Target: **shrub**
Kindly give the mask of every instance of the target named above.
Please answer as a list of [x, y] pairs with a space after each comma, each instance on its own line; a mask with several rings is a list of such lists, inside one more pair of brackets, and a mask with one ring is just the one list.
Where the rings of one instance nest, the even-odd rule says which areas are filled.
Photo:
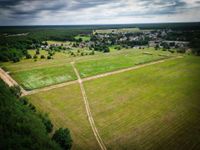
[[51, 133], [53, 129], [53, 124], [52, 124], [50, 119], [49, 118], [47, 114], [42, 114], [40, 113], [38, 114], [42, 121], [46, 129], [47, 133]]
[[20, 97], [22, 93], [21, 94], [21, 90], [19, 86], [14, 86], [10, 87], [10, 89], [11, 93], [17, 97], [18, 99]]
[[27, 105], [28, 103], [28, 99], [24, 97], [22, 97], [18, 100], [24, 105]]
[[63, 149], [67, 150], [71, 149], [72, 145], [72, 141], [73, 142], [71, 137], [69, 129], [65, 128], [66, 129], [60, 128], [57, 130], [56, 130], [52, 138], [52, 139], [58, 143]]
[[95, 53], [93, 49], [92, 53], [91, 51], [89, 55], [94, 55]]
[[30, 110], [33, 110], [31, 111], [36, 112], [36, 108], [33, 104], [29, 103], [28, 108], [29, 106]]
[[12, 60], [14, 63], [15, 63], [20, 61], [19, 57], [15, 56], [17, 57], [13, 57]]
[[107, 47], [104, 48], [104, 53], [106, 53], [110, 52], [110, 49]]
[[174, 53], [175, 51], [170, 49], [169, 52]]
[[177, 52], [180, 53], [185, 53], [186, 51], [186, 49], [182, 48], [177, 49]]
[[40, 53], [39, 49], [36, 50], [36, 55], [39, 55]]
[[40, 58], [42, 59], [45, 59], [45, 56], [43, 55], [42, 54]]
[[34, 55], [33, 58], [36, 59], [38, 58], [37, 55]]
[[51, 56], [47, 56], [47, 59], [51, 59]]
[[31, 59], [33, 57], [29, 54], [26, 54], [26, 59]]

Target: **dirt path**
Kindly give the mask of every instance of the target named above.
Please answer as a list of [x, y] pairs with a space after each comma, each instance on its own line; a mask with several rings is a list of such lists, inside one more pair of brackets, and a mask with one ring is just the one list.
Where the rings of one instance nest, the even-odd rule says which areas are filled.
[[88, 118], [89, 122], [95, 137], [99, 145], [102, 150], [106, 150], [106, 148], [104, 144], [102, 139], [101, 138], [94, 122], [94, 120], [91, 113], [88, 100], [83, 84], [79, 74], [75, 66], [74, 67], [74, 62], [71, 63], [71, 64], [78, 79], [78, 80], [80, 87], [83, 98], [84, 103], [86, 110], [86, 111]]
[[10, 87], [15, 86], [19, 86], [21, 88], [22, 96], [27, 94], [27, 91], [25, 90], [20, 86], [19, 85], [12, 77], [1, 68], [0, 69], [0, 78]]
[[65, 87], [65, 86], [73, 84], [78, 83], [78, 80], [74, 80], [76, 81], [71, 81], [58, 84], [54, 85], [53, 85], [39, 89], [31, 90], [32, 91], [27, 91], [26, 95], [30, 95], [35, 94], [41, 92], [47, 91], [58, 88]]

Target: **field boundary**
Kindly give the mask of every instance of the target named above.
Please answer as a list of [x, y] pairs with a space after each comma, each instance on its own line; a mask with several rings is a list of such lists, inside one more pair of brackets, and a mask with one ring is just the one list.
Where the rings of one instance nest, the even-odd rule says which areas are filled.
[[84, 88], [81, 77], [80, 77], [79, 73], [74, 64], [74, 62], [71, 62], [71, 64], [78, 79], [78, 83], [79, 83], [83, 99], [86, 111], [88, 118], [88, 120], [92, 129], [94, 135], [99, 145], [102, 150], [106, 150], [105, 144], [104, 144], [102, 139], [101, 136], [100, 136], [96, 126], [92, 115], [91, 112], [88, 100], [85, 89]]

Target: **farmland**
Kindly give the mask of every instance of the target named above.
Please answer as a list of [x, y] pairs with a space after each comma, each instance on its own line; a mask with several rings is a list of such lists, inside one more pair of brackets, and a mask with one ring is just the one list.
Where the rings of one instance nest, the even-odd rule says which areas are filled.
[[101, 135], [105, 142], [108, 149], [137, 149], [141, 150], [150, 149], [199, 149], [199, 119], [199, 99], [200, 95], [199, 90], [200, 59], [198, 58], [189, 57], [187, 58], [174, 60], [148, 67], [143, 68], [136, 70], [91, 81], [85, 82], [85, 86], [92, 112]]
[[[193, 56], [184, 56], [184, 58], [179, 58], [172, 60], [166, 60], [165, 62], [146, 67], [89, 81], [85, 81], [84, 84], [90, 105], [92, 114], [100, 134], [108, 149], [136, 149], [140, 150], [153, 149], [171, 149], [175, 150], [182, 149], [198, 149], [199, 147], [199, 113], [199, 82], [200, 58]], [[96, 141], [89, 126], [85, 112], [80, 90], [77, 84], [73, 84], [65, 87], [43, 92], [28, 96], [31, 102], [41, 111], [48, 112], [56, 127], [65, 126], [71, 129], [74, 142], [73, 149], [97, 149]]]
[[60, 127], [65, 127], [70, 128], [72, 135], [73, 141], [73, 149], [98, 149], [98, 146], [94, 137], [91, 129], [88, 123], [87, 117], [85, 112], [80, 90], [78, 84], [74, 84], [63, 88], [59, 88], [54, 90], [39, 93], [28, 97], [30, 100], [40, 111], [48, 113], [56, 129]]
[[161, 55], [162, 51], [161, 53], [153, 51], [149, 49], [145, 49], [147, 50], [131, 50], [120, 52], [108, 55], [105, 55], [96, 59], [90, 60], [85, 60], [77, 61], [77, 63], [76, 65], [80, 72], [81, 76], [82, 77], [86, 77], [95, 75], [103, 73], [112, 71], [137, 65], [150, 62], [153, 61], [166, 58], [174, 55], [170, 55], [170, 53], [166, 52], [163, 53], [163, 55]]
[[[56, 52], [53, 60], [41, 59], [39, 58], [37, 61], [25, 59], [18, 63], [3, 63], [3, 67], [10, 72], [10, 75], [21, 85], [26, 89], [29, 90], [45, 87], [51, 85], [58, 84], [64, 82], [75, 80], [77, 79], [69, 62], [75, 61], [77, 67], [80, 72], [81, 77], [87, 77], [116, 70], [133, 66], [153, 61], [170, 57], [177, 54], [172, 54], [168, 52], [162, 51], [157, 51], [150, 49], [139, 50], [135, 49], [130, 49], [128, 50], [116, 51], [112, 53], [108, 54], [98, 54], [93, 56], [75, 57], [70, 57], [69, 55], [62, 52]], [[47, 56], [47, 51], [41, 50], [38, 56], [42, 55]], [[30, 49], [29, 53], [34, 56], [35, 51]]]
[[76, 78], [71, 66], [69, 65], [65, 65], [61, 66], [47, 67], [44, 68], [28, 70], [17, 72], [16, 72], [13, 74], [12, 75], [24, 88], [29, 90], [43, 87], [54, 84], [56, 84], [68, 81], [75, 80]]

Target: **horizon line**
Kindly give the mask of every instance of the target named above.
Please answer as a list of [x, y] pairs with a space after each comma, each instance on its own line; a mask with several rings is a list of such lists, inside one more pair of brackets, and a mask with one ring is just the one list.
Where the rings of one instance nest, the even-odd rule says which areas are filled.
[[0, 25], [0, 27], [17, 27], [32, 26], [90, 26], [94, 25], [98, 26], [107, 25], [134, 25], [149, 24], [174, 24], [178, 23], [176, 24], [191, 23], [200, 23], [200, 21], [191, 21], [189, 22], [154, 22], [150, 23], [152, 22], [146, 23], [128, 23], [120, 24], [122, 23], [111, 24], [113, 23], [109, 24], [94, 24], [96, 23], [92, 24], [49, 24], [41, 25], [43, 24], [39, 25], [40, 24], [36, 25], [27, 25], [29, 24], [25, 25], [27, 24], [21, 25]]

